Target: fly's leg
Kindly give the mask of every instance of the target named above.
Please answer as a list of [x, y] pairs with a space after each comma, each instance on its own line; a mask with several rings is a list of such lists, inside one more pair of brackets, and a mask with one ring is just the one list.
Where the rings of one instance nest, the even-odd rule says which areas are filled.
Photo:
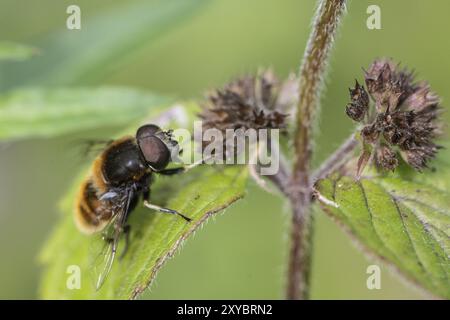
[[188, 171], [184, 168], [186, 167], [179, 167], [175, 168], [171, 168], [162, 170], [157, 172], [159, 174], [164, 175], [168, 175], [168, 176], [177, 174]]
[[173, 168], [165, 169], [156, 172], [159, 174], [164, 175], [173, 175], [181, 173], [186, 172], [204, 163], [212, 157], [208, 157], [208, 158], [198, 161], [186, 166]]
[[130, 235], [131, 226], [129, 225], [125, 225], [122, 230], [125, 237], [125, 245], [121, 254], [119, 258], [119, 260], [122, 260], [127, 252], [129, 247]]
[[[163, 213], [175, 214], [181, 217], [189, 223], [192, 219], [178, 212], [178, 211], [162, 207], [150, 203], [150, 181], [144, 183], [145, 187], [142, 191], [143, 202], [144, 206], [150, 209], [156, 210]], [[183, 167], [167, 169], [157, 172], [167, 175], [171, 175], [175, 174], [188, 171], [190, 166], [188, 167]]]
[[186, 216], [175, 210], [163, 207], [158, 206], [150, 203], [148, 200], [144, 200], [144, 206], [150, 209], [156, 210], [163, 213], [173, 214], [177, 215], [181, 217], [188, 222], [192, 221], [192, 219]]
[[107, 235], [105, 231], [102, 235], [102, 240], [104, 240], [106, 244], [109, 244], [113, 242], [113, 238]]
[[142, 195], [144, 201], [149, 201], [150, 199], [150, 189], [147, 187], [146, 187], [143, 192]]

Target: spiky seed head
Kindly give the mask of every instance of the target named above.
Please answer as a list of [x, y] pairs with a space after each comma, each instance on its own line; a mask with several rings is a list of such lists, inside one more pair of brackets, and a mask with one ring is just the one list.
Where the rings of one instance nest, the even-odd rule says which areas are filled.
[[351, 98], [351, 102], [347, 104], [346, 109], [346, 114], [353, 120], [359, 122], [363, 120], [367, 113], [369, 105], [369, 97], [364, 87], [359, 84], [357, 80], [355, 80], [355, 88], [349, 88], [350, 98]]
[[[370, 109], [369, 104], [372, 99], [375, 111], [374, 115], [363, 122], [365, 126], [361, 129], [361, 136], [365, 143], [371, 144], [374, 148], [376, 162], [381, 163], [384, 168], [396, 167], [398, 163], [398, 156], [393, 157], [394, 152], [400, 152], [401, 156], [410, 166], [419, 171], [427, 167], [428, 161], [434, 158], [440, 148], [434, 141], [442, 132], [442, 123], [439, 118], [441, 109], [439, 105], [440, 101], [439, 97], [431, 91], [429, 85], [425, 82], [418, 83], [414, 82], [413, 73], [405, 69], [401, 69], [390, 60], [386, 59], [380, 59], [374, 61], [365, 73], [365, 83], [370, 97], [367, 102], [367, 109]], [[365, 91], [357, 82], [355, 88], [350, 90], [352, 100], [346, 109], [347, 114], [354, 120], [359, 121], [363, 120], [362, 111], [354, 105], [363, 105]]]
[[383, 170], [394, 171], [397, 166], [398, 166], [398, 161], [396, 153], [389, 147], [384, 144], [379, 146], [376, 150], [375, 161], [377, 167]]
[[[250, 129], [280, 129], [281, 133], [285, 133], [287, 128], [287, 119], [290, 111], [295, 104], [298, 96], [298, 81], [294, 76], [290, 76], [286, 81], [280, 81], [271, 70], [266, 70], [254, 76], [243, 76], [233, 81], [226, 85], [221, 89], [214, 90], [208, 95], [205, 103], [203, 103], [199, 118], [203, 120], [202, 125], [203, 131], [214, 128], [222, 132], [224, 137], [227, 129], [241, 129], [245, 130]], [[208, 143], [204, 143], [203, 147], [207, 147]], [[226, 149], [226, 141], [224, 141], [224, 146]]]

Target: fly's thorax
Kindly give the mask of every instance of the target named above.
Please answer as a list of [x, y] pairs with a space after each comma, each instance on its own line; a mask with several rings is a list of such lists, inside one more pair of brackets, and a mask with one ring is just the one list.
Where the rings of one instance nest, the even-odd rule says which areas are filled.
[[[98, 161], [96, 175], [101, 175], [103, 182], [107, 187], [114, 186], [120, 186], [139, 179], [147, 173], [148, 167], [142, 156], [138, 146], [133, 137], [125, 137], [114, 142], [104, 151]], [[98, 185], [102, 185], [101, 181]]]

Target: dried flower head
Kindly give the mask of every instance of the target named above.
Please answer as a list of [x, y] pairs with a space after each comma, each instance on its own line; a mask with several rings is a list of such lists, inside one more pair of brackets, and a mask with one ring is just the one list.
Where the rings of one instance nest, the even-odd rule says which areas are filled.
[[246, 129], [250, 128], [257, 129], [265, 128], [274, 129], [282, 129], [286, 128], [286, 120], [288, 108], [292, 105], [292, 98], [296, 96], [296, 82], [290, 79], [283, 83], [278, 80], [271, 70], [266, 70], [258, 76], [248, 76], [242, 77], [228, 84], [222, 89], [218, 89], [208, 95], [207, 102], [203, 105], [203, 109], [199, 116], [203, 121], [203, 129], [214, 128], [221, 130], [243, 128]]
[[209, 94], [198, 117], [203, 120], [202, 125], [204, 131], [213, 128], [220, 130], [225, 135], [225, 130], [230, 129], [236, 130], [239, 129], [281, 129], [283, 133], [286, 129], [288, 112], [294, 103], [297, 96], [297, 82], [295, 78], [291, 77], [282, 83], [271, 70], [267, 70], [256, 76], [244, 76], [228, 84], [222, 89], [216, 90]]
[[355, 121], [362, 121], [366, 115], [369, 107], [369, 97], [364, 87], [359, 84], [357, 80], [355, 80], [356, 84], [354, 89], [349, 89], [351, 101], [346, 108], [346, 112], [349, 117]]
[[377, 167], [384, 168], [384, 169], [394, 171], [395, 169], [398, 165], [398, 160], [396, 156], [396, 154], [391, 148], [384, 144], [381, 144], [376, 150], [375, 159]]
[[[360, 132], [363, 142], [373, 147], [374, 161], [377, 167], [386, 170], [394, 170], [398, 164], [398, 153], [410, 165], [419, 171], [427, 167], [427, 162], [435, 156], [440, 147], [433, 140], [441, 134], [441, 124], [438, 119], [440, 112], [439, 97], [433, 93], [426, 82], [416, 83], [412, 73], [404, 69], [399, 69], [399, 65], [394, 65], [392, 61], [384, 59], [374, 61], [365, 74], [365, 82], [367, 90], [356, 82], [355, 88], [350, 90], [351, 102], [347, 105], [346, 112], [351, 119], [364, 124]], [[373, 113], [369, 106], [370, 102], [369, 96], [374, 103]], [[360, 174], [363, 168], [358, 168], [358, 175]]]

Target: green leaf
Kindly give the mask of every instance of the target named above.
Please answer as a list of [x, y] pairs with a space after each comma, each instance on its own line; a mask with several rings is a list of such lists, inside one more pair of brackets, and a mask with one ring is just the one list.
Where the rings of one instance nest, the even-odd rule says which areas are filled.
[[[157, 180], [152, 187], [152, 201], [159, 205], [163, 205], [183, 213], [192, 218], [192, 222], [188, 223], [176, 216], [158, 213], [138, 207], [130, 217], [131, 235], [129, 250], [122, 260], [116, 260], [106, 282], [96, 293], [92, 273], [92, 259], [95, 254], [91, 249], [93, 241], [103, 241], [95, 237], [82, 235], [74, 226], [72, 210], [75, 192], [70, 192], [62, 204], [63, 217], [41, 253], [40, 260], [45, 266], [40, 288], [41, 298], [48, 299], [136, 299], [153, 281], [157, 272], [167, 260], [173, 255], [183, 242], [211, 216], [230, 205], [244, 195], [247, 176], [246, 166], [231, 166], [220, 168], [203, 165], [176, 177], [166, 177]], [[69, 274], [65, 272], [70, 265], [78, 265], [81, 270], [81, 288], [73, 290], [67, 288], [66, 284]]]
[[325, 211], [338, 221], [340, 225], [362, 244], [365, 249], [392, 265], [409, 280], [437, 296], [450, 298], [450, 190], [450, 167], [447, 163], [437, 160], [435, 171], [428, 170], [422, 174], [404, 166], [395, 174], [378, 175], [374, 173], [357, 181], [353, 177], [334, 174], [327, 178], [319, 181], [316, 185], [319, 200]]
[[86, 129], [90, 129], [107, 126], [125, 125], [152, 112], [159, 112], [172, 101], [168, 98], [137, 90], [118, 87], [102, 87], [94, 89], [82, 88], [48, 89], [29, 89], [17, 90], [0, 96], [0, 139], [5, 139], [42, 136], [48, 137]]
[[1, 41], [0, 44], [0, 61], [5, 60], [10, 60], [21, 61], [25, 60], [38, 53], [37, 49], [32, 47], [16, 43], [11, 42]]
[[19, 65], [5, 66], [0, 72], [6, 80], [2, 87], [11, 88], [19, 85], [64, 85], [78, 83], [91, 83], [102, 78], [118, 66], [124, 59], [149, 43], [153, 42], [159, 37], [186, 20], [201, 8], [209, 1], [197, 0], [164, 0], [150, 1], [143, 1], [122, 3], [96, 15], [91, 18], [85, 14], [81, 6], [82, 21], [80, 30], [71, 30], [63, 29], [38, 42], [38, 46], [42, 49], [42, 54], [37, 58]]

